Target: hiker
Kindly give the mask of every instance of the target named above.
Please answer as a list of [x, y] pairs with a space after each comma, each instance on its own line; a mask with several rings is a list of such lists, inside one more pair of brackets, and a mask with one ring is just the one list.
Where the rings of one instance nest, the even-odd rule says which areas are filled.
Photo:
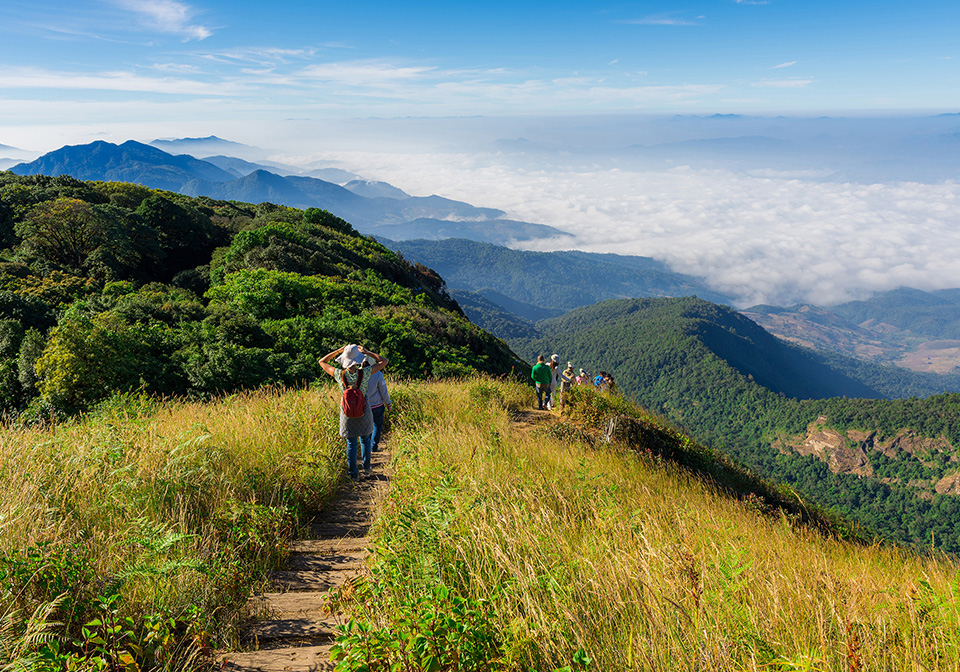
[[594, 377], [593, 382], [596, 387], [601, 391], [607, 390], [607, 378], [609, 374], [604, 371], [600, 371], [598, 375]]
[[572, 362], [568, 361], [566, 369], [559, 373], [559, 390], [557, 400], [557, 405], [561, 410], [565, 403], [566, 395], [574, 382], [575, 378], [575, 373]]
[[[390, 399], [384, 376], [382, 371], [377, 371], [371, 375], [368, 388], [369, 392], [369, 402], [373, 417], [373, 430], [371, 444], [371, 452], [377, 452], [383, 428], [385, 412], [390, 411], [392, 405]], [[368, 356], [367, 363], [372, 363], [372, 359]]]
[[605, 374], [605, 386], [606, 390], [612, 393], [616, 391], [616, 384], [612, 375], [610, 374]]
[[589, 374], [583, 368], [579, 368], [579, 373], [576, 377], [576, 384], [581, 385], [588, 384], [590, 381]]
[[556, 354], [552, 354], [548, 365], [550, 369], [551, 376], [550, 389], [550, 400], [545, 405], [547, 410], [551, 410], [556, 399], [559, 388], [559, 356]]
[[[337, 380], [341, 393], [345, 395], [348, 388], [357, 388], [363, 395], [363, 414], [359, 417], [347, 417], [342, 404], [340, 410], [340, 436], [346, 440], [347, 450], [348, 473], [355, 482], [360, 478], [357, 463], [357, 451], [360, 444], [362, 465], [366, 474], [371, 474], [371, 445], [374, 426], [372, 413], [367, 392], [372, 376], [387, 366], [389, 360], [356, 344], [349, 344], [327, 354], [319, 360], [320, 367], [329, 375]], [[330, 362], [335, 356], [341, 368], [335, 368]], [[372, 365], [365, 362], [368, 356], [376, 362]]]
[[545, 405], [550, 403], [551, 397], [551, 393], [552, 373], [550, 367], [545, 363], [545, 359], [543, 355], [538, 355], [537, 362], [532, 369], [531, 373], [531, 377], [535, 384], [539, 410], [543, 410]]

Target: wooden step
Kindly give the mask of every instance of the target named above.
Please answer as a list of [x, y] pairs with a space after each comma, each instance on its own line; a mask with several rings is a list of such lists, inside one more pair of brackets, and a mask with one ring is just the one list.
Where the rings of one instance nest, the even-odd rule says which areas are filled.
[[223, 670], [233, 672], [318, 672], [335, 670], [335, 665], [329, 659], [331, 644], [287, 647], [274, 649], [226, 654], [223, 658]]

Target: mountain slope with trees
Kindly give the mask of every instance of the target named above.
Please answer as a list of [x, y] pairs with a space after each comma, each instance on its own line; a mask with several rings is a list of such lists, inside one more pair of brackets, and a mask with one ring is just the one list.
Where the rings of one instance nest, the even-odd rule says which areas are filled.
[[501, 374], [526, 368], [502, 342], [469, 322], [445, 289], [442, 278], [428, 268], [412, 265], [329, 212], [193, 198], [125, 183], [87, 182], [68, 177], [20, 176], [0, 173], [0, 233], [7, 248], [0, 262], [0, 405], [8, 415], [25, 412], [30, 416], [81, 411], [118, 391], [140, 390], [163, 395], [205, 396], [268, 384], [301, 384], [322, 378], [316, 359], [346, 342], [359, 342], [390, 357], [392, 370], [403, 377], [462, 375], [474, 371]]
[[[711, 290], [697, 278], [673, 272], [664, 263], [646, 257], [591, 253], [575, 251], [543, 252], [524, 251], [473, 240], [451, 239], [437, 241], [419, 240], [383, 241], [388, 247], [432, 268], [442, 275], [451, 289], [475, 292], [528, 320], [542, 320], [545, 312], [557, 315], [568, 310], [610, 299], [656, 296], [676, 297], [694, 295], [719, 303], [730, 303], [730, 298]], [[508, 306], [502, 297], [517, 303]]]

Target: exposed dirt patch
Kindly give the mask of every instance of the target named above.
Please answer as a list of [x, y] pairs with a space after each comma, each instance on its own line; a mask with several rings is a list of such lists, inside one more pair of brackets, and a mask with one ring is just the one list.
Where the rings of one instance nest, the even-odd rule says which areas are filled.
[[556, 421], [559, 417], [557, 414], [547, 410], [531, 409], [519, 409], [511, 413], [512, 419], [516, 427], [522, 431], [528, 431], [534, 427], [543, 423]]
[[930, 341], [919, 345], [915, 351], [904, 354], [896, 363], [899, 366], [913, 370], [944, 374], [956, 373], [960, 372], [960, 341]]

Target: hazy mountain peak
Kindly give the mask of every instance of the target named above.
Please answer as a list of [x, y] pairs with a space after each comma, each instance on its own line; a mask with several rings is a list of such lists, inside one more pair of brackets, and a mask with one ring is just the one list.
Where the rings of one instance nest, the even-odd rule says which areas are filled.
[[370, 181], [358, 179], [349, 182], [343, 186], [354, 193], [369, 198], [381, 198], [404, 199], [410, 198], [410, 195], [398, 188], [385, 182], [379, 181]]

